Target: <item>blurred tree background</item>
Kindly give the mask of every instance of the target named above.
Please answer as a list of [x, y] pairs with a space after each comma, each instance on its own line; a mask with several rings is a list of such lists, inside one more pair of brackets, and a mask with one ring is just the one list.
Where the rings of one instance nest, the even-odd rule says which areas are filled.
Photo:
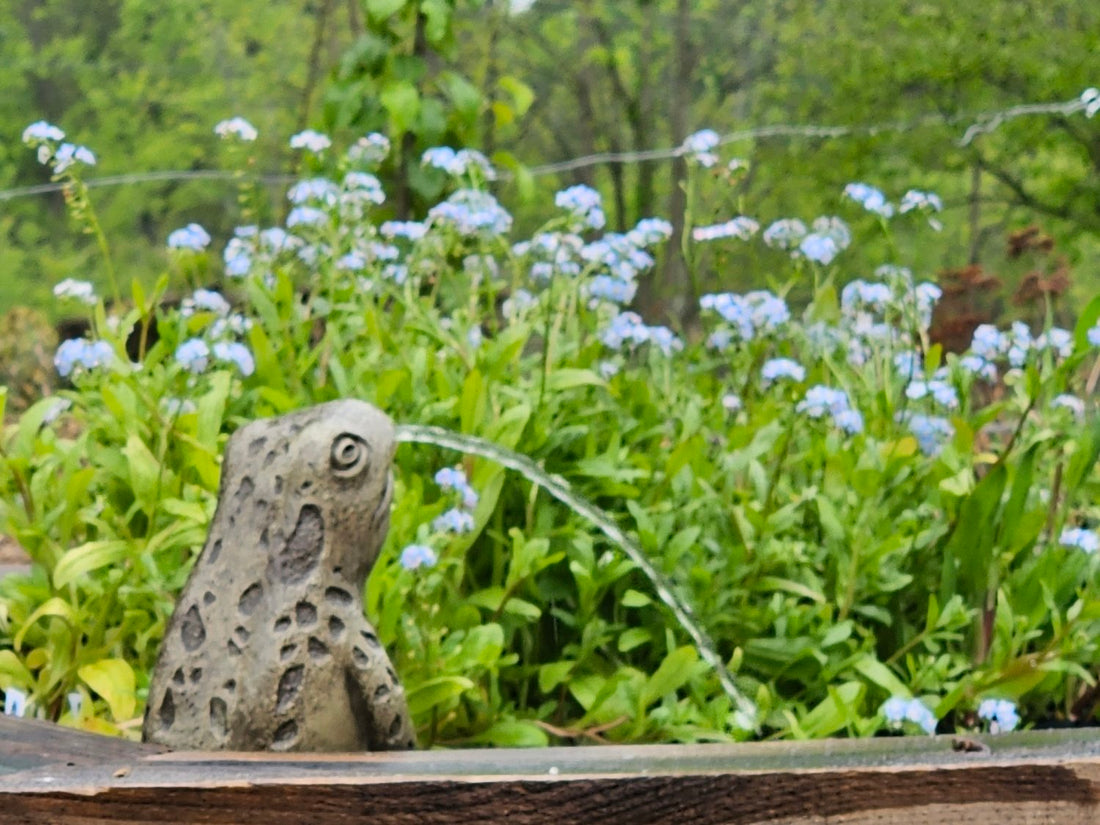
[[[416, 218], [440, 195], [444, 180], [418, 164], [425, 147], [442, 144], [480, 148], [508, 173], [496, 189], [524, 232], [544, 220], [554, 190], [584, 182], [603, 192], [611, 228], [629, 228], [641, 217], [660, 214], [682, 228], [685, 214], [684, 165], [676, 158], [626, 163], [598, 162], [552, 173], [539, 167], [580, 157], [674, 147], [700, 128], [726, 135], [769, 127], [840, 126], [845, 135], [779, 133], [733, 140], [722, 152], [748, 161], [748, 172], [703, 180], [692, 220], [700, 225], [747, 213], [760, 221], [838, 213], [851, 221], [859, 242], [887, 246], [870, 217], [841, 196], [845, 183], [864, 180], [896, 199], [910, 187], [937, 192], [945, 202], [942, 234], [895, 254], [925, 277], [948, 271], [972, 286], [996, 275], [1005, 281], [1004, 304], [1029, 270], [1066, 275], [1076, 296], [1094, 293], [1100, 254], [1100, 120], [1046, 114], [1008, 119], [982, 134], [967, 132], [984, 114], [1026, 104], [1066, 102], [1100, 81], [1100, 5], [1086, 0], [997, 0], [969, 7], [942, 0], [615, 0], [268, 0], [101, 0], [10, 0], [0, 10], [0, 310], [26, 304], [52, 313], [50, 287], [64, 277], [102, 278], [92, 242], [72, 234], [58, 193], [32, 194], [25, 188], [48, 183], [48, 172], [19, 141], [23, 127], [45, 118], [98, 153], [90, 178], [156, 172], [189, 174], [94, 187], [91, 194], [123, 276], [152, 279], [167, 266], [163, 242], [171, 230], [196, 220], [222, 243], [241, 218], [233, 179], [200, 174], [234, 168], [211, 128], [221, 119], [241, 114], [261, 131], [250, 172], [263, 177], [273, 212], [283, 209], [281, 176], [298, 171], [286, 138], [306, 126], [326, 130], [340, 144], [373, 130], [385, 132], [397, 148], [387, 172], [392, 214]], [[639, 298], [645, 313], [677, 319], [691, 305], [684, 268], [675, 242]], [[752, 247], [708, 251], [703, 276], [705, 287], [738, 289], [764, 283], [770, 266]], [[1034, 224], [1042, 241], [1023, 256], [1007, 255], [1009, 235]]]

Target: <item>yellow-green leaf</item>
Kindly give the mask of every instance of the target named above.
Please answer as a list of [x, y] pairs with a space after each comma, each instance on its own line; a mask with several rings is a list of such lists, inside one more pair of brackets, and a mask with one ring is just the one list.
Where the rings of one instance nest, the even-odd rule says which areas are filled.
[[128, 543], [122, 540], [89, 542], [67, 551], [58, 562], [53, 571], [52, 577], [55, 588], [64, 588], [84, 574], [121, 561], [126, 558]]
[[33, 682], [33, 677], [16, 654], [11, 650], [0, 650], [0, 688], [5, 689], [13, 685], [30, 686]]
[[556, 391], [562, 391], [581, 386], [605, 386], [606, 382], [603, 378], [592, 370], [573, 368], [562, 368], [551, 372], [547, 377], [547, 388]]
[[25, 633], [41, 618], [49, 616], [55, 616], [65, 619], [71, 626], [75, 626], [73, 610], [69, 604], [59, 597], [53, 597], [40, 605], [26, 620], [16, 635], [13, 641], [13, 649], [20, 650]]
[[134, 672], [128, 663], [120, 659], [106, 659], [81, 667], [78, 671], [78, 675], [85, 684], [108, 703], [112, 716], [117, 724], [131, 718], [134, 714], [136, 707]]

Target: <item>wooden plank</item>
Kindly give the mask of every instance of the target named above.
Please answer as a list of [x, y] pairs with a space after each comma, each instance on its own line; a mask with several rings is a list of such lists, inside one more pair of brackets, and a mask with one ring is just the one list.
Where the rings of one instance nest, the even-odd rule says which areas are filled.
[[90, 743], [78, 734], [82, 754], [91, 747], [97, 759], [68, 760], [63, 745], [69, 732], [44, 733], [40, 724], [0, 719], [0, 764], [11, 747], [29, 749], [48, 762], [0, 776], [0, 822], [101, 823], [186, 822], [280, 825], [284, 823], [476, 823], [658, 823], [929, 823], [963, 821], [975, 823], [1090, 823], [1100, 821], [1100, 740], [1094, 731], [1036, 732], [961, 740], [945, 736], [734, 745], [599, 747], [329, 755], [202, 753], [156, 753], [132, 743]]
[[41, 721], [21, 719], [0, 715], [0, 780], [9, 773], [54, 765], [66, 765], [70, 767], [96, 766], [163, 753], [166, 749], [159, 746], [141, 745], [121, 739], [82, 732]]

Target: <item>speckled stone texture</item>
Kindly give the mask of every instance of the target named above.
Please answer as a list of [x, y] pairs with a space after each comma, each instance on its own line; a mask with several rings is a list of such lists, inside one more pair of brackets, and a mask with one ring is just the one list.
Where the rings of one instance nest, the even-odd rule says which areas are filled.
[[384, 750], [416, 746], [403, 691], [385, 651], [364, 614], [360, 594], [388, 529], [394, 432], [390, 418], [363, 401], [342, 400], [246, 425], [230, 437], [224, 459], [218, 504], [209, 535], [169, 623], [150, 688], [142, 738], [177, 749], [220, 750], [327, 751]]

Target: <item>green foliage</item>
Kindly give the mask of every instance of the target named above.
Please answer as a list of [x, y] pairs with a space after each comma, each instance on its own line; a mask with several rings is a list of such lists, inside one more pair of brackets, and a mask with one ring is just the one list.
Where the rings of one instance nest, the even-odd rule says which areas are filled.
[[[69, 0], [17, 0], [0, 6], [0, 84], [6, 91], [0, 103], [0, 189], [48, 183], [49, 175], [18, 140], [31, 114], [66, 125], [70, 140], [113, 149], [100, 155], [94, 177], [161, 171], [181, 172], [218, 167], [213, 123], [235, 115], [245, 116], [261, 131], [257, 148], [266, 161], [260, 172], [273, 173], [292, 167], [285, 136], [309, 124], [297, 113], [310, 111], [309, 58], [312, 14], [298, 2], [229, 2], [117, 0], [91, 4]], [[151, 275], [165, 266], [164, 241], [169, 232], [192, 221], [201, 221], [213, 232], [231, 230], [239, 216], [232, 213], [233, 183], [200, 179], [146, 182], [91, 190], [97, 217], [110, 237], [117, 266], [151, 284]], [[66, 205], [60, 193], [0, 201], [0, 309], [24, 304], [53, 314], [49, 288], [66, 277], [86, 278], [110, 291], [94, 237], [66, 229]], [[347, 39], [331, 36], [317, 58], [323, 72]]]
[[[32, 405], [4, 430], [0, 455], [0, 527], [28, 549], [34, 572], [0, 580], [0, 688], [26, 691], [39, 715], [100, 730], [133, 730], [165, 623], [211, 519], [224, 439], [243, 421], [343, 396], [370, 400], [403, 424], [405, 441], [443, 429], [471, 447], [459, 468], [476, 496], [428, 480], [455, 457], [425, 442], [400, 446], [390, 533], [366, 588], [365, 604], [402, 677], [423, 743], [537, 745], [552, 741], [683, 741], [869, 734], [888, 726], [884, 700], [915, 697], [949, 728], [966, 729], [983, 696], [1016, 700], [1028, 721], [1091, 718], [1096, 709], [1077, 702], [1100, 668], [1097, 559], [1068, 528], [1096, 523], [1097, 417], [1078, 418], [1063, 393], [1080, 390], [1095, 356], [1100, 302], [1085, 308], [1076, 332], [1000, 333], [978, 366], [928, 343], [927, 328], [934, 292], [893, 266], [874, 284], [833, 285], [845, 269], [864, 271], [858, 243], [830, 265], [807, 243], [796, 254], [746, 242], [775, 262], [775, 292], [710, 296], [703, 305], [706, 340], [684, 340], [625, 311], [610, 296], [614, 278], [626, 292], [670, 230], [660, 222], [640, 223], [628, 236], [595, 236], [590, 204], [551, 218], [530, 242], [511, 244], [508, 215], [478, 185], [476, 167], [453, 179], [456, 192], [421, 224], [383, 223], [368, 158], [326, 153], [332, 179], [295, 188], [299, 210], [288, 228], [240, 231], [224, 258], [237, 274], [234, 309], [196, 291], [180, 309], [158, 308], [168, 275], [149, 293], [134, 281], [131, 312], [90, 307], [90, 349], [60, 349], [56, 361], [74, 387]], [[177, 280], [218, 266], [198, 244], [171, 252]], [[133, 363], [124, 348], [131, 331], [146, 329], [152, 314], [158, 331]], [[693, 262], [743, 241], [692, 242], [688, 225], [683, 242]], [[924, 232], [919, 222], [872, 222], [865, 231]], [[798, 310], [779, 297], [798, 286], [813, 300]], [[733, 676], [725, 688], [710, 646]], [[76, 691], [85, 701], [75, 714], [65, 699]], [[999, 378], [994, 400], [982, 371]]]
[[[488, 77], [476, 85], [466, 73], [446, 64], [455, 49], [457, 11], [466, 6], [476, 9], [485, 4], [480, 0], [462, 3], [457, 0], [365, 0], [366, 24], [357, 41], [344, 53], [326, 92], [324, 120], [328, 130], [386, 133], [397, 149], [382, 171], [394, 196], [394, 211], [400, 219], [418, 215], [438, 200], [446, 184], [445, 175], [418, 162], [425, 149], [437, 146], [473, 146], [483, 137], [491, 147], [492, 137], [481, 132], [510, 126], [529, 109], [534, 95], [522, 81], [510, 75]], [[498, 162], [515, 167], [515, 161], [507, 155], [495, 158]]]

